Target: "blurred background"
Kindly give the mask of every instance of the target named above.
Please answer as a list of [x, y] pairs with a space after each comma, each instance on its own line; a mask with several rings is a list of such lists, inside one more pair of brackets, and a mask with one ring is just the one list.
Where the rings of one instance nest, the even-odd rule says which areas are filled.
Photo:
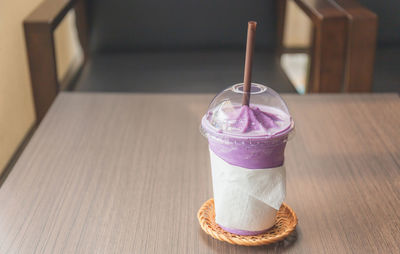
[[400, 1], [348, 0], [201, 0], [172, 0], [168, 1], [152, 0], [39, 0], [23, 1], [1, 0], [0, 5], [0, 102], [0, 170], [12, 163], [12, 156], [43, 117], [59, 90], [80, 91], [119, 92], [182, 93], [216, 93], [228, 86], [242, 81], [247, 27], [247, 21], [254, 20], [258, 22], [253, 75], [253, 82], [265, 84], [280, 93], [299, 93], [400, 92]]

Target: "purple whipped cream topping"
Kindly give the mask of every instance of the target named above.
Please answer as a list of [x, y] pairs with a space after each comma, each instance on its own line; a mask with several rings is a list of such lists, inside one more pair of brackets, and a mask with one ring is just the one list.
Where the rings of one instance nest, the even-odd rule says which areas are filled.
[[290, 116], [284, 112], [278, 109], [266, 106], [255, 105], [247, 106], [231, 106], [223, 108], [220, 106], [209, 111], [202, 119], [202, 128], [209, 141], [209, 146], [212, 151], [221, 158], [230, 164], [251, 169], [257, 169], [277, 167], [282, 165], [284, 160], [284, 151], [288, 135], [293, 128], [293, 122]]
[[291, 126], [291, 119], [289, 115], [280, 110], [271, 107], [254, 105], [250, 106], [235, 106], [225, 105], [225, 107], [218, 107], [208, 112], [203, 122], [203, 126], [205, 127], [207, 132], [214, 132], [228, 134], [236, 136], [273, 136], [286, 129]]
[[243, 105], [238, 112], [238, 116], [234, 118], [234, 123], [232, 124], [234, 128], [238, 129], [240, 133], [246, 133], [250, 132], [263, 130], [267, 133], [269, 129], [273, 128], [277, 128], [278, 126], [276, 122], [281, 120], [277, 116], [272, 114], [273, 113], [265, 112], [261, 111], [258, 107], [254, 107], [250, 108], [249, 106]]

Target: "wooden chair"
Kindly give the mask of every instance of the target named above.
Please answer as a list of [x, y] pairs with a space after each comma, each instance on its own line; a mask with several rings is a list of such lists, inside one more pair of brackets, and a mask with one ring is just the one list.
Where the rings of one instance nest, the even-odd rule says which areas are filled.
[[311, 60], [309, 66], [306, 84], [306, 92], [370, 92], [372, 84], [372, 77], [374, 62], [377, 28], [377, 16], [372, 12], [362, 6], [355, 0], [318, 1], [312, 0], [293, 0], [307, 16], [311, 19], [312, 23], [311, 43], [310, 48], [285, 48], [283, 44], [283, 32], [285, 25], [285, 17], [287, 4], [289, 0], [279, 0], [279, 24], [278, 47], [281, 55], [285, 53], [295, 52], [297, 53], [302, 52], [308, 54]]
[[[311, 57], [307, 86], [307, 92], [335, 92], [370, 91], [371, 75], [365, 73], [373, 67], [376, 27], [376, 16], [352, 0], [333, 1], [327, 0], [294, 0], [300, 8], [312, 20], [312, 48], [305, 50]], [[104, 27], [96, 27], [96, 23], [119, 22], [113, 27], [127, 26], [126, 31], [138, 28], [131, 24], [141, 17], [130, 17], [128, 12], [121, 7], [115, 17], [108, 17], [93, 19], [93, 14], [98, 8], [102, 9], [102, 15], [107, 12], [110, 1], [98, 0], [89, 2], [89, 9], [85, 0], [44, 0], [24, 21], [25, 34], [37, 121], [41, 120], [55, 98], [60, 88], [57, 78], [56, 59], [54, 43], [54, 31], [69, 10], [75, 9], [76, 15], [76, 23], [80, 41], [84, 54], [84, 63], [82, 68], [87, 68], [90, 61], [95, 65], [97, 57], [97, 51], [89, 39], [89, 34], [94, 34], [98, 43], [98, 34], [104, 32]], [[270, 45], [272, 40], [278, 40], [277, 54], [265, 55], [271, 63], [261, 67], [268, 71], [268, 76], [274, 77], [273, 83], [283, 84], [287, 87], [279, 92], [295, 91], [279, 68], [279, 54], [287, 51], [282, 44], [287, 0], [267, 1], [259, 0], [251, 3], [254, 10], [247, 8], [240, 8], [239, 5], [248, 6], [247, 1], [230, 2], [229, 8], [233, 12], [229, 14], [225, 7], [228, 2], [220, 1], [213, 1], [208, 4], [217, 6], [222, 10], [207, 8], [202, 10], [210, 13], [203, 20], [195, 21], [197, 27], [208, 21], [213, 22], [206, 27], [212, 30], [215, 23], [218, 29], [210, 32], [210, 38], [197, 37], [196, 29], [188, 32], [191, 25], [172, 22], [166, 19], [171, 17], [159, 12], [164, 19], [159, 25], [165, 28], [175, 23], [182, 27], [186, 34], [180, 35], [175, 34], [176, 46], [167, 37], [165, 43], [159, 47], [167, 50], [171, 45], [174, 51], [183, 46], [203, 48], [211, 40], [216, 46], [238, 48], [240, 53], [244, 51], [240, 48], [244, 43], [246, 34], [228, 33], [229, 41], [225, 40], [221, 32], [243, 23], [249, 18], [245, 16], [235, 17], [247, 12], [251, 18], [252, 11], [257, 12], [263, 20], [264, 25], [274, 24], [277, 32], [277, 37], [272, 26], [263, 30], [268, 36], [259, 36], [260, 43], [255, 45]], [[129, 42], [138, 48], [147, 46], [146, 38], [142, 44], [132, 39], [128, 34], [124, 41], [113, 44], [113, 48], [124, 47], [130, 47]], [[197, 92], [213, 92], [221, 88], [211, 84], [207, 87], [198, 87]], [[101, 35], [109, 41], [101, 45], [116, 43], [113, 37], [123, 37], [127, 34], [122, 33], [117, 36]], [[238, 63], [233, 73], [238, 73], [241, 77], [242, 61], [230, 61]], [[175, 92], [190, 92], [184, 83], [177, 87]], [[180, 10], [176, 13], [185, 17], [190, 17], [184, 10]], [[131, 8], [135, 1], [125, 1]], [[135, 12], [137, 16], [146, 17], [143, 13]], [[109, 76], [110, 80], [118, 80], [118, 77]], [[95, 84], [90, 84], [92, 90], [96, 90]], [[201, 72], [197, 77], [208, 76]], [[130, 76], [123, 82], [130, 82], [129, 78], [136, 76]], [[106, 26], [108, 33], [113, 30]], [[118, 4], [124, 4], [123, 0], [119, 0]], [[265, 6], [274, 10], [264, 10]], [[202, 36], [207, 36], [202, 28]], [[194, 8], [193, 16], [198, 15]], [[154, 92], [167, 92], [161, 89]], [[106, 5], [100, 8], [95, 5]], [[90, 16], [86, 14], [90, 8]], [[246, 29], [238, 29], [244, 33]], [[147, 90], [131, 90], [147, 92]], [[150, 11], [152, 6], [146, 6]], [[117, 15], [126, 15], [122, 18]]]

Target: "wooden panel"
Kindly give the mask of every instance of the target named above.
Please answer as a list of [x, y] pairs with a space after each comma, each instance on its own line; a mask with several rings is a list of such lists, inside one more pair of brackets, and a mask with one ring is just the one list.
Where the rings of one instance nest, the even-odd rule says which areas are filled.
[[287, 0], [277, 0], [277, 41], [277, 50], [279, 54], [282, 53], [283, 47], [283, 38], [285, 23], [286, 10]]
[[213, 95], [174, 95], [61, 93], [44, 119], [16, 165], [0, 189], [0, 253], [256, 253], [274, 253], [281, 250], [290, 253], [399, 253], [400, 227], [400, 101], [398, 95], [331, 95], [285, 96], [296, 123], [296, 134], [288, 145], [286, 153], [287, 179], [287, 201], [300, 218], [298, 228], [288, 240], [271, 246], [254, 248], [232, 246], [212, 239], [202, 232], [196, 218], [196, 212], [203, 202], [213, 195], [207, 145], [198, 129], [201, 117]]
[[46, 23], [50, 25], [53, 30], [60, 22], [63, 18], [72, 7], [76, 0], [45, 0], [26, 18], [25, 22], [30, 23]]
[[[44, 0], [24, 21], [24, 28], [27, 51], [29, 61], [29, 65], [37, 122], [40, 122], [46, 113], [60, 89], [60, 85], [58, 81], [54, 40], [54, 30], [69, 11], [74, 7], [76, 12], [76, 21], [79, 39], [84, 53], [84, 64], [87, 60], [89, 54], [88, 43], [88, 31], [86, 17], [86, 9], [84, 0]], [[65, 80], [72, 80], [74, 75], [69, 73]], [[78, 67], [78, 72], [81, 70]]]
[[53, 31], [50, 24], [40, 23], [32, 23], [24, 22], [25, 37], [29, 63], [31, 82], [37, 121], [41, 120], [54, 100], [59, 90], [55, 54]]
[[314, 23], [317, 23], [321, 21], [321, 19], [327, 18], [342, 17], [343, 17], [344, 14], [342, 10], [338, 9], [335, 4], [335, 3], [329, 0], [294, 0], [303, 11], [312, 19]]
[[334, 18], [322, 19], [321, 22], [315, 24], [313, 36], [313, 46], [311, 59], [310, 76], [309, 74], [310, 79], [307, 89], [308, 92], [317, 92], [321, 93], [332, 92], [341, 92], [343, 85], [345, 68], [347, 39], [347, 31], [348, 21], [344, 16]]
[[345, 92], [370, 92], [372, 87], [372, 83], [374, 67], [378, 21], [377, 15], [362, 6], [356, 0], [335, 0], [346, 13], [349, 20], [348, 37], [346, 73], [345, 72], [344, 89]]

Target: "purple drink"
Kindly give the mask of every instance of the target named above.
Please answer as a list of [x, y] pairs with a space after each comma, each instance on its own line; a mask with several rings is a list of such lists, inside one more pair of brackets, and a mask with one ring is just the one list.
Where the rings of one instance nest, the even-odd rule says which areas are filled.
[[251, 102], [249, 106], [241, 105], [241, 100], [243, 93], [243, 84], [237, 84], [223, 91], [214, 98], [207, 113], [202, 120], [202, 133], [208, 138], [213, 178], [214, 199], [216, 210], [216, 221], [221, 227], [230, 232], [245, 235], [254, 235], [269, 229], [274, 223], [276, 212], [279, 208], [285, 195], [285, 182], [284, 151], [288, 137], [294, 127], [293, 121], [283, 100], [276, 92], [269, 88], [258, 84], [252, 84], [251, 97]]

